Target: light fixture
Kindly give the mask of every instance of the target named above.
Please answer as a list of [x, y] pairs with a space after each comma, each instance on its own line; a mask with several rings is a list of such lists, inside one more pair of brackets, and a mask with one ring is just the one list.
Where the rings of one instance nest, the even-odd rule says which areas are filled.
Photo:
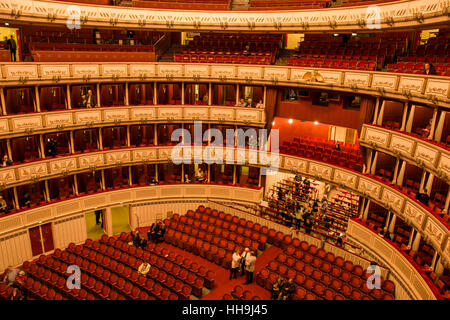
[[294, 123], [293, 122], [293, 119], [289, 119], [288, 122], [290, 124]]
[[5, 26], [9, 26], [10, 24], [9, 23], [5, 23]]
[[335, 37], [339, 36], [339, 34], [333, 34], [334, 38]]
[[273, 121], [272, 124], [273, 127], [275, 125], [275, 121]]
[[314, 121], [314, 125], [318, 125], [320, 123], [318, 121]]
[[357, 36], [357, 33], [352, 33], [352, 36]]

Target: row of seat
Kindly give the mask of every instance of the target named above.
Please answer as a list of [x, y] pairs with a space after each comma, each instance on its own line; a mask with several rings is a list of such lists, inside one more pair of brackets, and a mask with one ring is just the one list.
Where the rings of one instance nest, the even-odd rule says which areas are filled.
[[174, 62], [191, 63], [217, 63], [240, 64], [270, 64], [272, 59], [270, 56], [260, 56], [256, 55], [252, 56], [238, 55], [206, 55], [184, 54], [174, 54]]
[[300, 250], [293, 247], [289, 247], [266, 265], [257, 275], [257, 283], [270, 290], [279, 275], [294, 279], [294, 281], [299, 287], [294, 295], [294, 299], [305, 299], [308, 292], [310, 294], [309, 299], [341, 299], [364, 300], [380, 299], [393, 300], [394, 284], [390, 280], [382, 281], [382, 289], [368, 289], [366, 282], [369, 276], [360, 265], [355, 265], [350, 261], [346, 261], [341, 257], [336, 257], [331, 253], [327, 253], [322, 249], [318, 249], [313, 245], [303, 244]]
[[232, 290], [230, 293], [227, 293], [223, 295], [222, 300], [261, 300], [260, 296], [255, 295], [249, 290], [244, 290], [244, 288], [240, 285], [236, 285]]
[[328, 59], [318, 59], [296, 58], [291, 58], [287, 60], [289, 65], [306, 67], [323, 68], [349, 69], [361, 70], [365, 70], [372, 71], [377, 69], [377, 60], [371, 60], [368, 61], [364, 60], [350, 60]]

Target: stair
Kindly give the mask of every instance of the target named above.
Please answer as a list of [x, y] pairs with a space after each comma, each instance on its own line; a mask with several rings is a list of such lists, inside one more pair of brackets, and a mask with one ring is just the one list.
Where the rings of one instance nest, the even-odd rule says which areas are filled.
[[250, 6], [250, 0], [231, 0], [230, 8], [231, 10], [248, 11]]

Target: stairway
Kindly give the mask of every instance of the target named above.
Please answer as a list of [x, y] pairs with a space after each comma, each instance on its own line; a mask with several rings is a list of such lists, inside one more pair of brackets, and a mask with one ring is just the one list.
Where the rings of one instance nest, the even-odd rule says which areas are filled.
[[231, 0], [230, 7], [231, 10], [235, 10], [248, 11], [250, 6], [250, 0]]

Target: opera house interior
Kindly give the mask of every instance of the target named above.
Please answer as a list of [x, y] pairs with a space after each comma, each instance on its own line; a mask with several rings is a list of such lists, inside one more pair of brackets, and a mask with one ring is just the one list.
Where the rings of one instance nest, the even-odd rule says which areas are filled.
[[233, 300], [238, 301], [269, 300], [450, 300], [450, 6], [445, 0], [0, 0], [0, 300]]

